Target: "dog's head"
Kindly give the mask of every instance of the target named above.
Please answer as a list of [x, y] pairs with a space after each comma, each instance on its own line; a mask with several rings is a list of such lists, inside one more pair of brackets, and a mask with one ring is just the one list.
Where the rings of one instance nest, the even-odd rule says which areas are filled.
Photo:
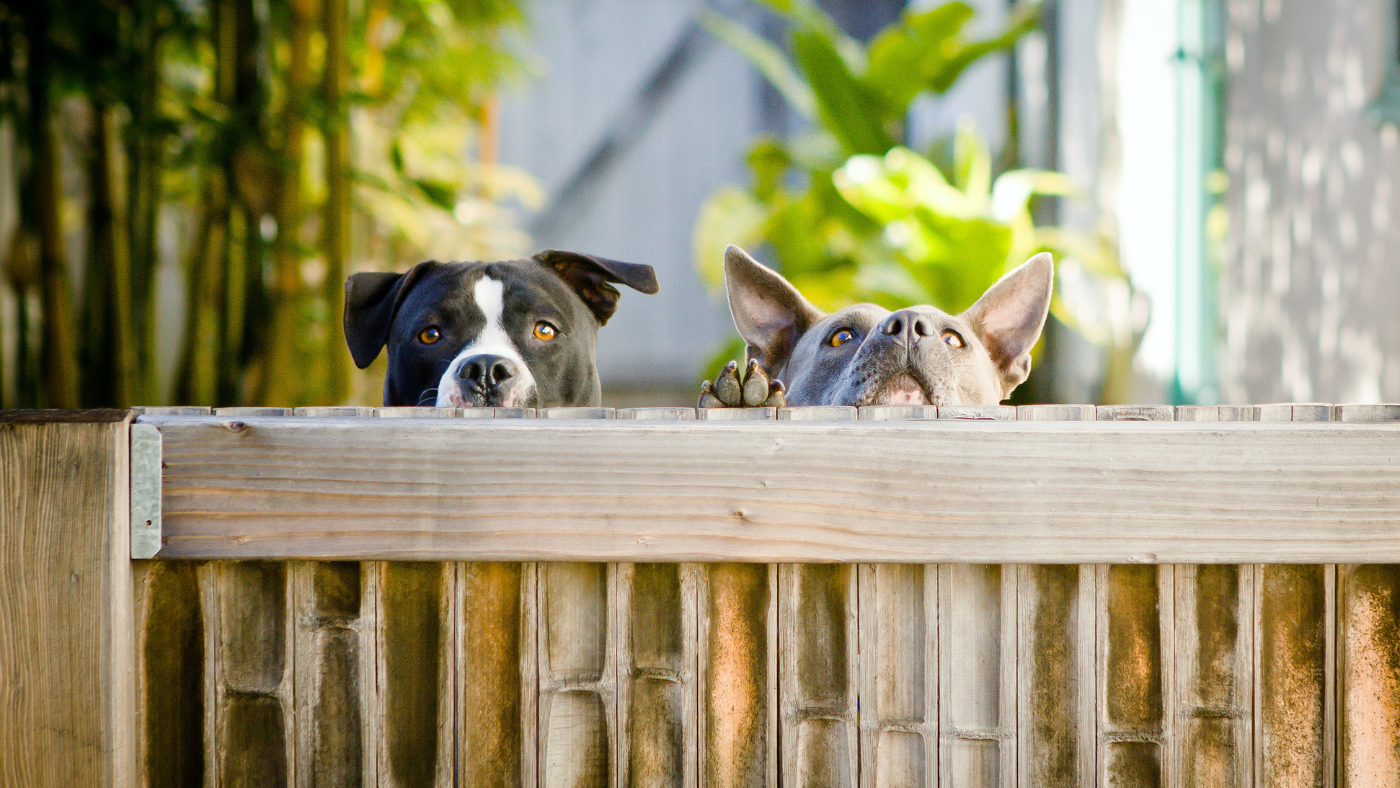
[[973, 306], [960, 315], [950, 315], [932, 306], [917, 306], [893, 312], [873, 304], [858, 304], [828, 315], [815, 308], [780, 274], [762, 265], [736, 246], [726, 249], [725, 270], [731, 313], [751, 356], [786, 384], [788, 405], [864, 405], [887, 404], [982, 405], [1000, 403], [1028, 376], [1031, 364], [1030, 353], [1044, 326], [1051, 299], [1053, 265], [1049, 253], [1038, 254], [993, 285]]
[[659, 289], [651, 266], [624, 263], [571, 252], [545, 251], [530, 259], [484, 263], [421, 262], [406, 273], [359, 273], [347, 278], [343, 329], [354, 361], [361, 369], [369, 365], [386, 345], [390, 356], [384, 391], [384, 405], [436, 405], [440, 407], [512, 406], [534, 407], [598, 405], [602, 394], [595, 364], [596, 331], [614, 314], [620, 294], [611, 283], [623, 284], [650, 295]]

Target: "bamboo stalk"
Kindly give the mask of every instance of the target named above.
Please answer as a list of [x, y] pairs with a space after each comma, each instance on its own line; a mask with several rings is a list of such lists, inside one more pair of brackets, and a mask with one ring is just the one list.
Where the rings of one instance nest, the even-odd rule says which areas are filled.
[[297, 248], [297, 235], [302, 215], [301, 190], [307, 98], [311, 85], [309, 58], [310, 39], [315, 19], [316, 0], [291, 0], [290, 52], [287, 73], [287, 97], [283, 117], [284, 138], [280, 166], [282, 177], [276, 209], [277, 235], [272, 247], [276, 271], [273, 297], [270, 341], [265, 349], [256, 400], [262, 404], [285, 406], [298, 404], [304, 374], [297, 369], [298, 312], [304, 293], [301, 281], [301, 256]]
[[74, 408], [78, 406], [78, 376], [73, 325], [73, 294], [64, 256], [59, 216], [58, 163], [51, 116], [50, 75], [50, 55], [48, 41], [50, 6], [40, 2], [25, 16], [28, 59], [26, 74], [29, 102], [30, 143], [33, 151], [33, 200], [35, 224], [39, 241], [39, 280], [42, 306], [41, 353], [41, 405], [53, 408]]
[[134, 338], [132, 334], [129, 244], [126, 236], [125, 201], [122, 192], [120, 130], [114, 106], [104, 101], [93, 101], [92, 158], [90, 180], [88, 273], [85, 280], [84, 361], [83, 397], [87, 406], [126, 406], [133, 403], [131, 388], [135, 378]]
[[322, 86], [326, 108], [326, 117], [324, 129], [326, 153], [325, 171], [327, 195], [324, 211], [326, 272], [323, 288], [328, 317], [326, 335], [326, 361], [327, 367], [325, 401], [338, 403], [344, 401], [349, 394], [351, 361], [340, 330], [343, 319], [343, 290], [351, 248], [350, 224], [351, 208], [349, 117], [345, 94], [348, 75], [347, 41], [348, 31], [348, 0], [325, 0], [324, 21], [327, 46]]

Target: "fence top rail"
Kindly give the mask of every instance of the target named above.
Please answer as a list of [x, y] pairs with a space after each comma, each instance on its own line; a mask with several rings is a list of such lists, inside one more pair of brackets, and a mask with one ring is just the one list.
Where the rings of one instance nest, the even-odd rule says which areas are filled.
[[[1076, 406], [1070, 413], [1154, 421], [1045, 421], [1067, 412], [1057, 405], [1013, 421], [928, 418], [928, 412], [792, 410], [696, 419], [695, 410], [509, 412], [474, 418], [427, 409], [349, 413], [225, 410], [207, 416], [143, 412], [134, 428], [159, 455], [159, 462], [131, 462], [160, 478], [132, 489], [157, 490], [154, 516], [148, 499], [141, 520], [159, 523], [158, 558], [401, 560], [1106, 563], [1400, 563], [1400, 420], [1361, 420], [1361, 416], [1400, 418], [1400, 406], [1248, 406], [1248, 416], [1289, 420], [1202, 422], [1203, 412], [1155, 407], [1110, 409]], [[1241, 416], [1243, 408], [1203, 415]]]

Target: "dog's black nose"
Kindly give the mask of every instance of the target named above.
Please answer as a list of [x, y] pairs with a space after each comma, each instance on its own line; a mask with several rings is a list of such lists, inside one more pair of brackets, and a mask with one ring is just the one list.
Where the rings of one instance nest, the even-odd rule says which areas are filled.
[[516, 364], [507, 358], [493, 355], [480, 355], [471, 357], [464, 361], [459, 369], [458, 376], [465, 383], [484, 391], [489, 391], [517, 374]]
[[923, 337], [933, 334], [933, 327], [928, 318], [910, 309], [904, 309], [892, 313], [880, 326], [880, 332], [893, 337], [902, 344], [907, 345], [915, 344]]

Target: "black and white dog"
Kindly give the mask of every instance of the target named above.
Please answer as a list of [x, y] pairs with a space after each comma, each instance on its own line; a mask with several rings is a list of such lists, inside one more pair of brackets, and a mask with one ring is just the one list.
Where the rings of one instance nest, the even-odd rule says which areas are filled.
[[595, 361], [597, 331], [615, 312], [620, 294], [610, 283], [619, 283], [651, 295], [659, 289], [651, 266], [624, 263], [572, 252], [544, 251], [530, 259], [466, 263], [422, 262], [403, 274], [371, 272], [352, 275], [346, 282], [344, 330], [353, 361], [363, 370], [387, 345], [389, 357], [383, 400], [386, 406], [435, 405], [441, 407], [518, 407], [595, 406], [600, 403], [601, 389]]

